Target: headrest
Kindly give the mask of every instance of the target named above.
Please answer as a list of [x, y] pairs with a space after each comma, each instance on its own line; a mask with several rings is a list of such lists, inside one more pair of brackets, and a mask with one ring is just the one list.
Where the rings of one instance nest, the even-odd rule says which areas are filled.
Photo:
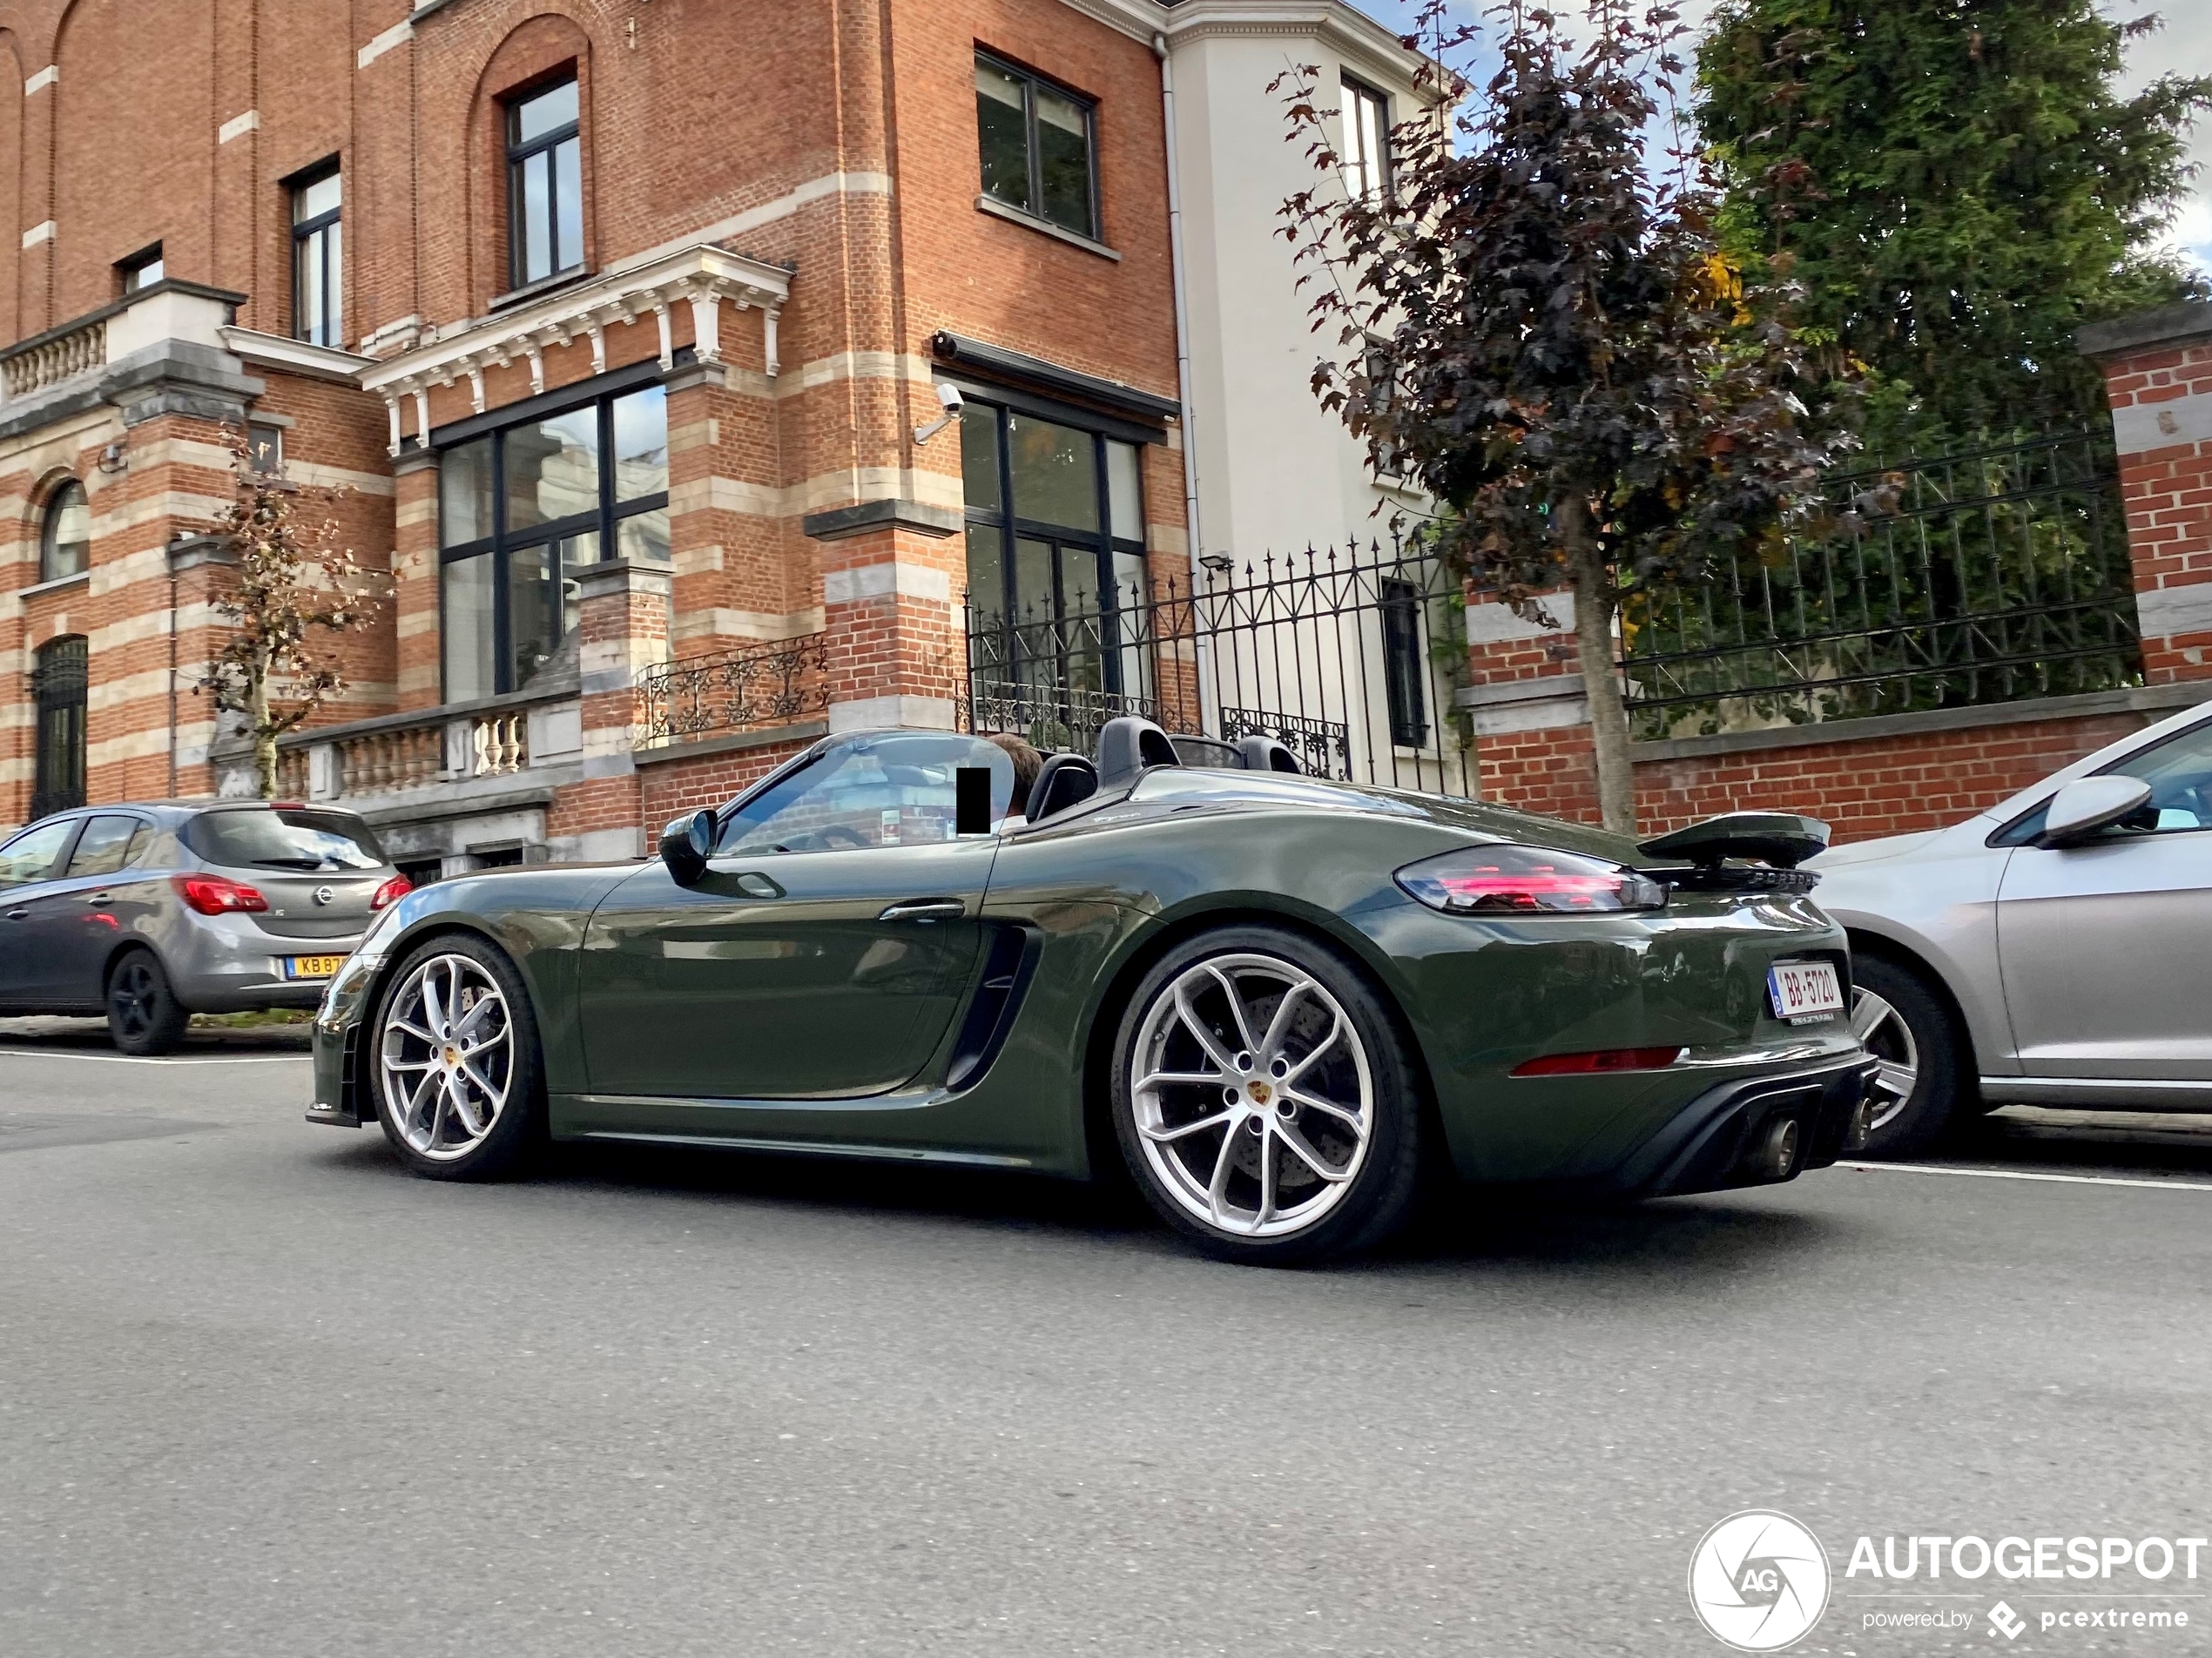
[[1074, 754], [1060, 753], [1047, 759], [1031, 787], [1026, 815], [1027, 821], [1034, 824], [1057, 812], [1071, 807], [1097, 792], [1098, 772], [1089, 761]]
[[1101, 730], [1097, 745], [1096, 778], [1102, 785], [1116, 783], [1152, 766], [1179, 765], [1172, 740], [1162, 728], [1150, 720], [1127, 715], [1107, 722]]
[[1261, 735], [1250, 735], [1238, 739], [1236, 747], [1244, 769], [1302, 775], [1302, 769], [1291, 750], [1278, 740]]

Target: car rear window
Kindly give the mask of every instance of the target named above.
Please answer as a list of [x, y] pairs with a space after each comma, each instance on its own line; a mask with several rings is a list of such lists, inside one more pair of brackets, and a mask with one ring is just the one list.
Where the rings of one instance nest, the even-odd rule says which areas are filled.
[[219, 866], [313, 873], [380, 868], [387, 862], [374, 833], [359, 819], [339, 814], [298, 808], [248, 809], [208, 812], [193, 819], [184, 832], [186, 843], [199, 856]]

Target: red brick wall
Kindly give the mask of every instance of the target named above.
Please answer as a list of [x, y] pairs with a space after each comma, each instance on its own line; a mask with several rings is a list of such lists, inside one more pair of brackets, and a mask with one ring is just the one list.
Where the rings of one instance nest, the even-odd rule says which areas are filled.
[[[2190, 437], [2206, 425], [2200, 412], [2212, 401], [2212, 337], [2170, 344], [2106, 358], [2107, 399], [2121, 432], [2121, 478], [2139, 593], [2191, 587], [2212, 581], [2212, 439]], [[2212, 675], [2212, 628], [2175, 633], [2147, 630], [2144, 644], [2147, 676], [2155, 683]]]
[[649, 837], [657, 836], [663, 825], [685, 813], [724, 804], [814, 740], [808, 739], [655, 763], [639, 767], [643, 822]]

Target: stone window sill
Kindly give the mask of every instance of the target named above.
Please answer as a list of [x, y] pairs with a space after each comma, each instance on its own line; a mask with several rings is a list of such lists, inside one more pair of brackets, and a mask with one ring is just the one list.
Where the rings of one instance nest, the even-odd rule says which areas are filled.
[[978, 194], [975, 204], [979, 211], [1044, 234], [1098, 256], [1118, 262], [1123, 259], [1117, 252], [1101, 243], [1001, 202], [989, 196]]
[[589, 266], [579, 266], [496, 296], [488, 303], [487, 313], [496, 313], [590, 280], [595, 273]]
[[19, 600], [30, 599], [48, 594], [64, 591], [75, 585], [89, 584], [90, 569], [76, 573], [40, 582], [18, 590], [17, 596]]

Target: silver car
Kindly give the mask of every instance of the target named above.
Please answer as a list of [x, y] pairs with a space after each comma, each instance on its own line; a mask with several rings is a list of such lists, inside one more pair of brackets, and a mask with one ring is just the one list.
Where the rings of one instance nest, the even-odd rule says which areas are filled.
[[1904, 1156], [1925, 1149], [1954, 1116], [2012, 1102], [2125, 1109], [2212, 1110], [2212, 704], [2205, 704], [2109, 745], [1951, 829], [1847, 845], [1814, 859], [1820, 904], [1845, 926], [1853, 945], [1854, 1028], [1881, 1062], [1885, 1103], [1876, 1113], [1870, 1152]]
[[158, 1054], [177, 1046], [191, 1014], [315, 1007], [324, 985], [356, 946], [372, 915], [409, 890], [362, 819], [347, 812], [258, 802], [127, 804], [81, 809], [42, 819], [0, 845], [0, 1014], [105, 1013], [116, 1046], [132, 1055]]

